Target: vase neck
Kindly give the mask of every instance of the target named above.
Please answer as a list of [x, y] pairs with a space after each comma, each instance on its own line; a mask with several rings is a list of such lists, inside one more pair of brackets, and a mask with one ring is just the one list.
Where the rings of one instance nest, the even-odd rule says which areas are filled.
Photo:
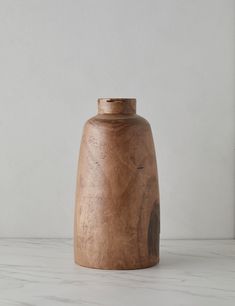
[[136, 99], [132, 98], [101, 98], [99, 99], [98, 100], [98, 114], [125, 114], [129, 115], [137, 113], [136, 112]]

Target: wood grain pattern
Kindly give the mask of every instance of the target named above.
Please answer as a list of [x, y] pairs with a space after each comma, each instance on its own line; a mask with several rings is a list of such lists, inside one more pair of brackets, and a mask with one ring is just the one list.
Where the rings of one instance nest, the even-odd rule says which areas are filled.
[[85, 125], [81, 144], [78, 171], [75, 216], [74, 248], [75, 252], [75, 262], [83, 266], [104, 269], [132, 269], [148, 267], [159, 262], [159, 198], [157, 170], [154, 146], [150, 125], [145, 119], [135, 114], [135, 99], [118, 99], [98, 99], [99, 111], [98, 115], [88, 120]]

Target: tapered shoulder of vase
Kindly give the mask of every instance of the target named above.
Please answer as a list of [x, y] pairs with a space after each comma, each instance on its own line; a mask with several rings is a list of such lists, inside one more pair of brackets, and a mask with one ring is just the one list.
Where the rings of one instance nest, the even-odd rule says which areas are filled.
[[134, 98], [99, 98], [98, 101], [98, 114], [113, 114], [115, 115], [120, 114], [124, 115], [125, 114], [129, 115], [134, 114], [136, 114], [136, 99]]

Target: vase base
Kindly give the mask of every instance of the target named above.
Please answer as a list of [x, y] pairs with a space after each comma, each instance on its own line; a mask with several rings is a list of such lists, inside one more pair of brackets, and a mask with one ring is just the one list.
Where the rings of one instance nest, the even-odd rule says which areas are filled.
[[144, 269], [152, 267], [159, 264], [159, 257], [153, 262], [149, 262], [151, 263], [141, 265], [127, 266], [118, 266], [114, 265], [112, 266], [100, 265], [95, 265], [83, 264], [76, 260], [75, 259], [75, 264], [76, 264], [82, 267], [94, 269], [107, 270], [131, 270]]

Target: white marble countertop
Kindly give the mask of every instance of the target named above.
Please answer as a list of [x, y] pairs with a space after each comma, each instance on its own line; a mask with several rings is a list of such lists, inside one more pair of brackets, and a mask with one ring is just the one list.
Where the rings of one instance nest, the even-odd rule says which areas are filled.
[[192, 241], [186, 240], [161, 240], [161, 260], [158, 266], [142, 270], [116, 271], [109, 271], [84, 268], [75, 265], [73, 261], [73, 253], [72, 240], [66, 239], [0, 239], [0, 306], [34, 306], [73, 305], [138, 306], [142, 305], [147, 306], [172, 306], [176, 305], [199, 306], [235, 305], [235, 240], [215, 240], [211, 241], [205, 240], [201, 241], [197, 240]]

